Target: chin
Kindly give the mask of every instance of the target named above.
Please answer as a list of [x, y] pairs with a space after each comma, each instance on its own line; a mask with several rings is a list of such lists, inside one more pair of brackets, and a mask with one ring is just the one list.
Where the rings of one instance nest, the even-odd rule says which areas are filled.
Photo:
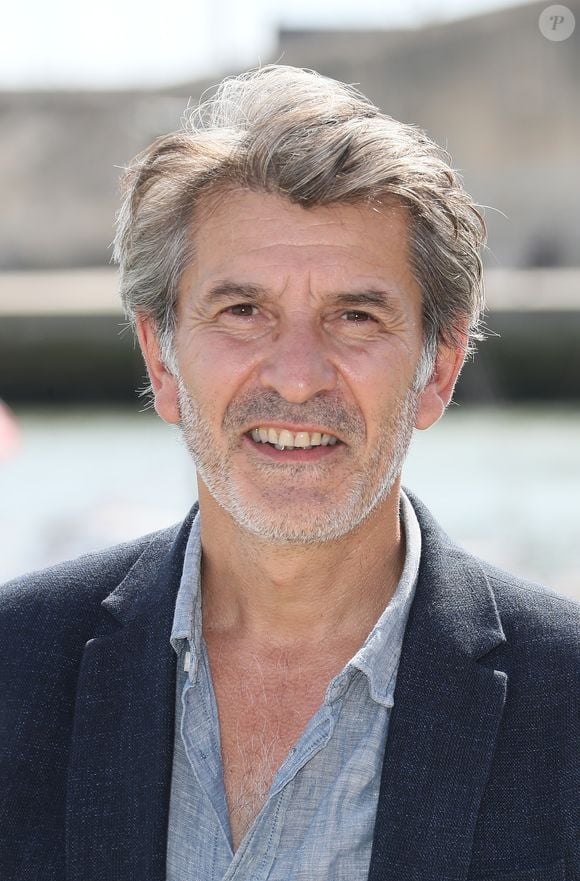
[[271, 544], [288, 545], [320, 544], [341, 539], [360, 525], [372, 512], [384, 497], [385, 493], [377, 493], [366, 499], [361, 498], [360, 487], [353, 486], [350, 493], [345, 493], [343, 487], [338, 495], [327, 491], [296, 491], [293, 500], [287, 487], [282, 486], [279, 491], [268, 493], [261, 492], [259, 501], [251, 501], [245, 493], [229, 493], [227, 498], [218, 502], [230, 515], [239, 528]]

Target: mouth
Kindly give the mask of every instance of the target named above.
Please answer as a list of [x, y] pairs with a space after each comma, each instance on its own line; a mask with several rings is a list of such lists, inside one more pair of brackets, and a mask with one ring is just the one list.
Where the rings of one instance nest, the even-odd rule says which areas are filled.
[[337, 438], [335, 443], [324, 445], [320, 444], [304, 448], [299, 447], [279, 449], [280, 444], [276, 445], [269, 442], [256, 441], [252, 436], [252, 432], [247, 432], [243, 437], [243, 443], [253, 452], [271, 460], [283, 463], [300, 462], [315, 462], [338, 457], [347, 446]]

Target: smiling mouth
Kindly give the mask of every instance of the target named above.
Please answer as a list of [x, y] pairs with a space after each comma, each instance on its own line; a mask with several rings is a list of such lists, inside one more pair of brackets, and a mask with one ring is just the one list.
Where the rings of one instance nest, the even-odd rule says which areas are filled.
[[254, 439], [252, 431], [243, 435], [244, 443], [253, 452], [278, 462], [314, 462], [338, 456], [340, 452], [346, 449], [346, 445], [337, 439], [332, 443], [309, 445], [305, 447], [287, 447], [282, 444], [275, 444]]
[[323, 429], [281, 428], [265, 425], [253, 427], [246, 433], [257, 443], [268, 443], [280, 450], [297, 448], [306, 449], [317, 446], [335, 445], [340, 442], [338, 436]]

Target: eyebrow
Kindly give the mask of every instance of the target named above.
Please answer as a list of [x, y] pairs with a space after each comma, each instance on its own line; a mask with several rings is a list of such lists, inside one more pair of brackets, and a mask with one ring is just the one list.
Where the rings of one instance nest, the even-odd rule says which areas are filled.
[[[329, 301], [335, 305], [346, 307], [371, 307], [391, 316], [399, 316], [401, 312], [398, 298], [387, 289], [367, 287], [363, 290], [340, 292], [330, 296]], [[237, 299], [249, 302], [262, 303], [268, 296], [268, 289], [259, 284], [249, 283], [240, 283], [227, 280], [216, 282], [203, 296], [202, 303], [209, 305], [217, 305]]]

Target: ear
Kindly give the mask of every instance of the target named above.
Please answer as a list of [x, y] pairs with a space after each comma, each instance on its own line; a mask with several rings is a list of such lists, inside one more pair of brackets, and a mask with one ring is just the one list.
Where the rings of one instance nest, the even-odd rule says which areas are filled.
[[140, 346], [146, 365], [149, 377], [154, 394], [154, 404], [156, 412], [165, 421], [172, 424], [178, 424], [180, 420], [178, 403], [176, 378], [168, 370], [161, 358], [155, 326], [151, 318], [138, 313], [136, 317], [136, 330]]
[[420, 430], [427, 430], [440, 419], [452, 397], [457, 379], [464, 363], [468, 340], [467, 332], [461, 335], [461, 343], [457, 347], [439, 346], [434, 371], [426, 387], [419, 395], [415, 427]]

